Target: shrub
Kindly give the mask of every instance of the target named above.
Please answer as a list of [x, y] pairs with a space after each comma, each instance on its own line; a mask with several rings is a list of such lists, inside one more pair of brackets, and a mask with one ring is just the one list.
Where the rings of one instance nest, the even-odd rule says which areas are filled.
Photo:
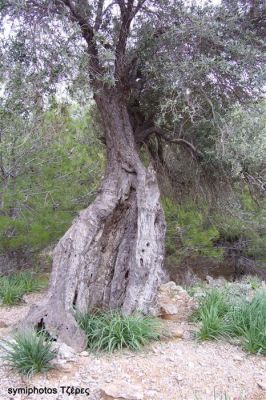
[[52, 342], [48, 339], [46, 334], [42, 331], [38, 332], [34, 331], [25, 331], [23, 332], [19, 332], [15, 334], [13, 340], [4, 342], [3, 348], [5, 353], [3, 359], [8, 361], [11, 367], [21, 374], [30, 376], [36, 373], [45, 372], [52, 368], [51, 362], [56, 355], [56, 352], [52, 348]]
[[79, 315], [76, 317], [80, 326], [85, 332], [88, 338], [88, 348], [97, 351], [101, 350], [111, 352], [125, 348], [133, 350], [139, 350], [144, 345], [153, 340], [158, 340], [160, 337], [160, 324], [155, 318], [139, 315], [124, 316], [117, 312], [98, 312], [93, 314]]

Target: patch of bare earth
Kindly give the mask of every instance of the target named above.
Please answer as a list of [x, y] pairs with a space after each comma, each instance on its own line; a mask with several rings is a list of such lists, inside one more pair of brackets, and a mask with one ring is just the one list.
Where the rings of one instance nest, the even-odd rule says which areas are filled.
[[[30, 378], [21, 377], [12, 370], [3, 361], [0, 370], [0, 399], [4, 400], [19, 399], [17, 400], [77, 399], [106, 400], [110, 399], [145, 400], [207, 400], [226, 399], [222, 395], [227, 394], [227, 399], [242, 400], [266, 400], [266, 358], [261, 356], [252, 356], [248, 355], [236, 346], [221, 342], [209, 342], [199, 343], [194, 340], [193, 336], [194, 326], [190, 324], [164, 321], [171, 326], [171, 330], [184, 331], [183, 338], [173, 338], [160, 342], [153, 343], [142, 351], [135, 353], [126, 351], [109, 355], [97, 355], [84, 352], [62, 360], [59, 369], [52, 370], [45, 375], [41, 375]], [[20, 306], [0, 308], [0, 338], [7, 338], [14, 324], [23, 319], [27, 313], [31, 304], [37, 301], [41, 301], [45, 298], [45, 294], [26, 295], [26, 303]], [[58, 394], [19, 394], [13, 395], [8, 393], [8, 388], [25, 388], [34, 386], [41, 388], [57, 388]], [[76, 388], [89, 388], [91, 395], [63, 393], [61, 387], [72, 386]]]

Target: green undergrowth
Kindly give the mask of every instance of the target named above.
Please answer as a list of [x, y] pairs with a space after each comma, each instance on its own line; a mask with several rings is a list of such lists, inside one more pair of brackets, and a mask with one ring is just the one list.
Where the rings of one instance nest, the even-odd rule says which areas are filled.
[[[266, 354], [266, 290], [261, 288], [255, 288], [253, 296], [247, 295], [245, 284], [242, 294], [239, 290], [232, 290], [232, 284], [228, 287], [222, 288], [214, 288], [206, 291], [205, 295], [199, 300], [199, 306], [192, 316], [192, 320], [200, 322], [200, 328], [196, 335], [199, 340], [212, 340], [222, 338], [227, 339], [238, 338], [244, 349], [251, 353]], [[251, 290], [253, 286], [249, 285]]]
[[170, 266], [177, 266], [182, 264], [182, 260], [187, 257], [203, 257], [214, 262], [223, 262], [230, 242], [232, 247], [236, 246], [236, 250], [242, 255], [256, 261], [257, 268], [262, 268], [266, 260], [266, 248], [265, 244], [266, 236], [266, 200], [260, 201], [260, 208], [254, 201], [247, 188], [242, 188], [236, 187], [235, 190], [239, 198], [237, 205], [230, 204], [222, 208], [216, 207], [212, 207], [202, 200], [197, 202], [185, 198], [179, 203], [166, 196], [162, 198], [162, 203], [164, 210], [167, 223], [166, 244], [166, 250], [167, 264]]
[[49, 340], [46, 333], [41, 331], [37, 332], [33, 330], [18, 332], [13, 336], [12, 340], [6, 341], [2, 341], [1, 346], [4, 351], [3, 359], [8, 362], [11, 368], [15, 370], [22, 375], [31, 376], [37, 373], [47, 372], [52, 366], [51, 361], [56, 357], [56, 351], [52, 349], [52, 341]]
[[215, 241], [219, 240], [219, 232], [217, 228], [207, 220], [206, 216], [207, 210], [203, 205], [201, 210], [193, 204], [188, 202], [183, 204], [179, 204], [166, 197], [163, 197], [162, 202], [167, 223], [166, 246], [166, 253], [168, 262], [178, 264], [183, 257], [192, 254], [198, 255], [210, 258], [221, 259], [223, 254], [223, 250], [214, 246]]
[[20, 303], [24, 294], [34, 292], [40, 291], [47, 286], [47, 278], [42, 276], [38, 273], [27, 271], [16, 273], [9, 276], [0, 276], [0, 304], [7, 305], [12, 305]]
[[161, 326], [158, 320], [152, 317], [138, 314], [127, 316], [122, 315], [118, 312], [95, 312], [97, 313], [82, 315], [77, 315], [77, 319], [80, 326], [86, 333], [88, 340], [88, 349], [95, 351], [106, 351], [111, 353], [117, 350], [121, 350], [125, 348], [132, 350], [139, 350], [143, 346], [154, 340], [159, 340], [160, 336]]

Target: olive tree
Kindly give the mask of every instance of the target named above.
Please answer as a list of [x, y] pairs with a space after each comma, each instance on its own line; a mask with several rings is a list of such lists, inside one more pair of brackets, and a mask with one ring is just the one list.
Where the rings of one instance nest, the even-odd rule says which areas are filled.
[[[2, 24], [12, 23], [14, 35], [25, 32], [25, 49], [32, 49], [24, 57], [32, 57], [28, 73], [35, 68], [43, 71], [43, 82], [48, 85], [50, 76], [67, 80], [66, 76], [77, 79], [81, 74], [85, 91], [88, 83], [99, 114], [107, 153], [106, 171], [96, 199], [88, 208], [80, 212], [70, 228], [58, 243], [54, 251], [48, 298], [46, 304], [33, 308], [26, 319], [29, 324], [42, 325], [54, 336], [79, 349], [86, 345], [86, 337], [75, 322], [74, 311], [85, 312], [98, 308], [119, 309], [127, 315], [136, 311], [149, 313], [154, 301], [157, 290], [164, 278], [164, 240], [166, 227], [155, 170], [152, 163], [146, 167], [139, 156], [139, 148], [154, 134], [184, 147], [198, 157], [200, 153], [185, 134], [203, 120], [211, 118], [214, 112], [228, 109], [234, 102], [259, 95], [262, 55], [263, 7], [259, 1], [226, 1], [218, 6], [207, 4], [203, 7], [178, 0], [25, 0], [21, 2], [5, 0], [1, 2]], [[63, 57], [59, 72], [56, 67], [58, 59]]]

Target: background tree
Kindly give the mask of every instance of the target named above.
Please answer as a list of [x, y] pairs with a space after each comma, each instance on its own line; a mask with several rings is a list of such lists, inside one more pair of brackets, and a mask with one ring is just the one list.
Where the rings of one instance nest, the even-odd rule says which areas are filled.
[[13, 21], [13, 33], [33, 38], [26, 45], [30, 51], [30, 69], [48, 69], [48, 76], [58, 78], [59, 74], [53, 74], [54, 68], [53, 50], [59, 43], [64, 45], [58, 54], [63, 57], [63, 52], [71, 61], [71, 68], [61, 68], [61, 77], [78, 75], [80, 61], [75, 66], [75, 60], [82, 60], [87, 67], [87, 75], [97, 108], [99, 112], [107, 151], [107, 168], [99, 193], [95, 200], [86, 210], [82, 211], [56, 247], [48, 301], [46, 305], [31, 311], [27, 321], [33, 324], [42, 323], [51, 333], [77, 348], [85, 347], [85, 337], [78, 327], [73, 315], [73, 309], [83, 312], [95, 308], [121, 308], [125, 314], [137, 311], [149, 312], [158, 288], [164, 276], [163, 267], [165, 224], [163, 213], [159, 200], [159, 191], [154, 169], [151, 164], [147, 169], [139, 158], [138, 146], [154, 134], [186, 148], [197, 158], [202, 157], [193, 144], [184, 137], [184, 132], [190, 132], [190, 139], [195, 133], [194, 127], [213, 118], [216, 112], [224, 112], [237, 101], [258, 96], [261, 84], [263, 9], [260, 2], [225, 2], [220, 6], [187, 6], [181, 1], [118, 0], [109, 3], [105, 1], [67, 0], [42, 1], [26, 0], [21, 4], [8, 0], [2, 2], [1, 13], [5, 21]]

